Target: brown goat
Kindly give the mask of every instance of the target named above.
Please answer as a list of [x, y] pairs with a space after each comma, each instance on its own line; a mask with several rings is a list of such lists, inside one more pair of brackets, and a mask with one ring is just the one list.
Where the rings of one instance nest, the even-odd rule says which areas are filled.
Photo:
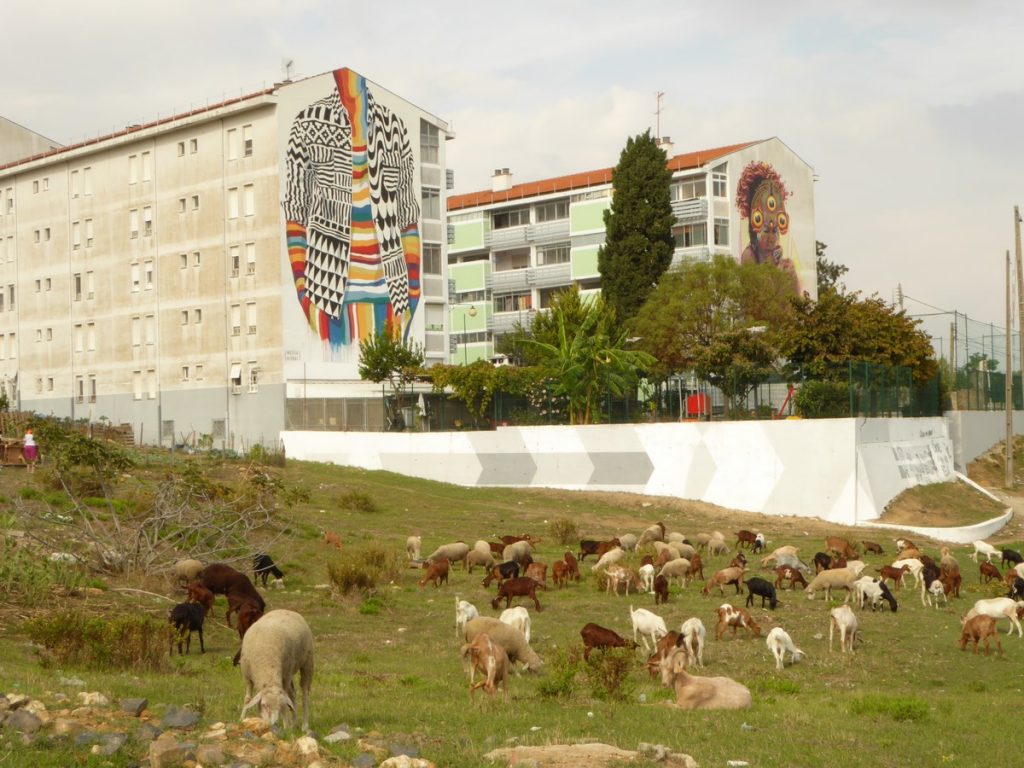
[[332, 546], [339, 551], [343, 551], [343, 545], [341, 537], [338, 533], [330, 531], [324, 531], [324, 541]]
[[539, 562], [532, 562], [526, 567], [525, 576], [533, 579], [547, 591], [547, 565]]
[[482, 580], [482, 586], [489, 587], [492, 582], [496, 580], [500, 584], [507, 579], [519, 576], [520, 572], [519, 564], [514, 561], [507, 561], [496, 565], [489, 571], [487, 576]]
[[756, 540], [756, 533], [745, 529], [736, 532], [737, 542], [737, 548], [745, 547], [746, 548], [752, 548]]
[[669, 583], [667, 577], [661, 575], [657, 575], [654, 581], [655, 605], [668, 603], [669, 593]]
[[733, 584], [736, 588], [736, 594], [741, 594], [740, 582], [744, 574], [744, 569], [740, 567], [731, 566], [718, 571], [707, 581], [701, 591], [701, 595], [710, 596], [711, 589], [716, 586], [720, 589], [720, 594], [724, 595], [724, 585]]
[[533, 545], [538, 543], [543, 540], [539, 538], [533, 538], [529, 533], [516, 536], [512, 535], [501, 536], [500, 539], [506, 546], [520, 541], [525, 541]]
[[577, 558], [570, 552], [566, 551], [563, 556], [563, 560], [568, 567], [567, 575], [572, 578], [578, 583], [581, 579]]
[[213, 592], [208, 589], [199, 582], [193, 582], [188, 586], [187, 593], [187, 601], [198, 603], [204, 606], [204, 615], [208, 616], [212, 611], [215, 598]]
[[[510, 665], [507, 653], [501, 645], [493, 640], [488, 634], [479, 634], [469, 643], [462, 646], [462, 656], [470, 676], [470, 698], [474, 698], [476, 689], [482, 687], [486, 693], [493, 696], [499, 686], [503, 689], [504, 698], [508, 700], [508, 673]], [[476, 671], [483, 673], [483, 680], [474, 683]]]
[[664, 657], [670, 653], [679, 643], [681, 637], [679, 632], [672, 630], [658, 640], [653, 653], [648, 658], [646, 665], [651, 676], [653, 678], [658, 676], [661, 662]]
[[776, 568], [777, 577], [775, 583], [775, 588], [781, 588], [784, 580], [789, 579], [788, 589], [794, 589], [797, 583], [806, 588], [807, 583], [802, 573], [799, 569], [788, 566], [780, 566]]
[[689, 559], [690, 561], [690, 575], [694, 577], [698, 577], [702, 580], [706, 578], [703, 572], [703, 563], [700, 554], [695, 552]]
[[510, 607], [513, 597], [528, 597], [533, 599], [537, 611], [541, 613], [542, 609], [536, 594], [538, 582], [528, 577], [517, 577], [504, 581], [499, 587], [498, 593], [495, 599], [490, 602], [494, 610], [499, 608], [500, 600], [504, 597], [506, 601], [506, 608]]
[[968, 642], [973, 642], [973, 650], [977, 655], [979, 642], [984, 641], [986, 656], [990, 655], [989, 638], [994, 638], [996, 642], [998, 651], [1002, 655], [1003, 651], [994, 618], [983, 615], [977, 615], [963, 622], [963, 629], [959, 644], [961, 651], [965, 650]]
[[580, 562], [584, 562], [587, 555], [594, 555], [599, 558], [612, 549], [621, 545], [620, 540], [616, 537], [609, 540], [603, 541], [584, 539], [580, 541], [580, 546], [578, 558]]
[[716, 628], [716, 639], [721, 640], [727, 628], [731, 627], [735, 639], [738, 628], [742, 627], [746, 629], [751, 636], [760, 636], [762, 632], [761, 628], [745, 609], [735, 607], [729, 604], [724, 604], [715, 610], [718, 617]]
[[984, 562], [980, 564], [980, 578], [982, 583], [987, 583], [992, 580], [1002, 580], [1002, 575], [996, 566], [988, 562]]
[[829, 536], [825, 538], [826, 546], [826, 550], [834, 552], [840, 556], [847, 559], [858, 559], [858, 553], [855, 548], [851, 545], [849, 541], [842, 537]]
[[868, 552], [876, 554], [884, 554], [882, 547], [876, 542], [866, 540], [862, 540], [861, 543], [863, 547], [865, 552]]
[[634, 641], [625, 639], [611, 629], [605, 628], [593, 623], [588, 623], [581, 629], [580, 634], [583, 641], [584, 649], [583, 658], [589, 661], [589, 653], [595, 648], [626, 647], [634, 650], [640, 646]]
[[[237, 627], [240, 643], [251, 626], [265, 614], [261, 607], [250, 601], [245, 601], [236, 609], [237, 619]], [[240, 659], [241, 645], [233, 658], [233, 665], [238, 666]]]
[[552, 580], [554, 584], [560, 588], [564, 587], [568, 579], [568, 570], [569, 566], [563, 561], [555, 561], [552, 565]]
[[887, 579], [892, 579], [896, 590], [902, 587], [902, 578], [905, 573], [909, 572], [909, 568], [906, 564], [897, 569], [889, 565], [875, 569], [880, 575], [880, 582], [885, 583]]
[[250, 601], [258, 605], [261, 610], [265, 610], [265, 602], [259, 592], [246, 575], [223, 563], [215, 563], [205, 567], [200, 573], [198, 578], [202, 585], [215, 594], [224, 594], [228, 601], [228, 609], [225, 617], [227, 624], [231, 627], [231, 614], [245, 602]]
[[424, 576], [418, 583], [421, 590], [427, 582], [432, 582], [436, 588], [439, 588], [441, 582], [448, 584], [450, 565], [448, 558], [442, 558], [430, 564]]

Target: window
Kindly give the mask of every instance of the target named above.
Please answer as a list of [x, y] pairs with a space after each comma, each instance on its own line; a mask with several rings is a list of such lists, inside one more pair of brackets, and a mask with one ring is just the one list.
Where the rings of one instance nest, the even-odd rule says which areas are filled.
[[199, 210], [200, 200], [199, 195], [192, 195], [191, 200], [192, 210]]
[[42, 329], [36, 329], [36, 337], [35, 339], [36, 343], [41, 343], [43, 339], [42, 333]]
[[543, 266], [567, 263], [570, 261], [570, 245], [567, 243], [559, 243], [550, 245], [537, 247], [537, 262], [538, 266]]
[[194, 251], [193, 254], [193, 266], [198, 268], [201, 264], [201, 255], [200, 251]]
[[442, 250], [440, 244], [424, 243], [422, 246], [422, 270], [424, 274], [429, 274], [438, 275], [442, 274]]
[[83, 185], [83, 195], [89, 196], [93, 194], [92, 185], [92, 180], [91, 167], [86, 167], [82, 169]]
[[729, 246], [729, 220], [717, 218], [714, 221], [714, 241], [715, 245]]
[[77, 169], [70, 172], [70, 190], [72, 199], [78, 198], [80, 194], [80, 173]]
[[16, 289], [14, 284], [9, 284], [7, 288], [8, 302], [8, 311], [14, 311], [16, 306], [15, 302], [16, 294]]
[[41, 279], [36, 279], [35, 282], [35, 291], [36, 293], [40, 293], [42, 289], [42, 283]]
[[140, 264], [136, 263], [131, 265], [131, 292], [137, 292], [140, 290], [141, 280], [141, 269]]
[[156, 333], [155, 316], [151, 314], [144, 317], [145, 341], [146, 345], [150, 346], [154, 345]]
[[240, 247], [236, 245], [229, 247], [229, 256], [231, 276], [236, 278], [239, 274], [240, 264]]
[[194, 154], [198, 152], [198, 138], [192, 138], [189, 142], [189, 149], [191, 154]]
[[177, 153], [179, 157], [184, 156], [185, 152], [185, 142], [180, 140], [177, 144]]
[[707, 226], [705, 221], [699, 223], [684, 225], [676, 231], [676, 246], [681, 248], [696, 246], [707, 245]]
[[237, 219], [239, 214], [239, 192], [237, 187], [233, 188], [229, 188], [227, 194], [227, 219]]
[[246, 275], [254, 275], [256, 272], [256, 248], [255, 243], [245, 243], [246, 263]]
[[82, 324], [74, 324], [74, 350], [77, 354], [83, 352], [84, 348], [84, 329]]
[[230, 318], [231, 336], [239, 336], [241, 332], [241, 306], [237, 304], [230, 306]]
[[129, 223], [130, 239], [136, 239], [139, 235], [139, 213], [138, 209], [131, 209], [129, 212]]
[[146, 151], [141, 154], [141, 180], [145, 182], [152, 180], [152, 155], [150, 151]]
[[187, 209], [187, 201], [185, 197], [183, 197], [178, 199], [178, 207], [179, 213], [185, 213]]
[[95, 323], [88, 323], [86, 329], [86, 347], [88, 351], [96, 351], [96, 330]]
[[14, 212], [15, 202], [14, 200], [13, 189], [12, 187], [8, 187], [6, 191], [6, 207], [5, 209], [7, 214], [10, 214]]
[[244, 205], [244, 214], [247, 218], [253, 216], [255, 212], [255, 193], [253, 184], [244, 185], [243, 191]]
[[148, 399], [156, 399], [157, 389], [156, 369], [147, 369], [148, 393]]
[[253, 393], [258, 392], [259, 386], [259, 369], [256, 362], [249, 362], [249, 379], [248, 392]]
[[49, 185], [48, 181], [48, 177], [44, 177], [42, 180], [42, 188], [43, 192], [48, 191]]
[[193, 324], [202, 324], [202, 308], [198, 308], [193, 311]]
[[145, 290], [152, 290], [154, 283], [154, 264], [152, 260], [148, 260], [144, 264]]
[[422, 119], [420, 121], [420, 144], [421, 162], [436, 164], [439, 162], [439, 149], [440, 143], [439, 130], [437, 126], [430, 123]]
[[519, 208], [496, 212], [492, 216], [492, 229], [500, 229], [526, 225], [530, 223], [529, 212], [529, 208]]
[[670, 186], [670, 197], [671, 201], [681, 201], [706, 197], [706, 177], [700, 176], [680, 180]]
[[92, 300], [95, 296], [95, 276], [94, 271], [90, 270], [85, 273], [85, 278], [86, 300]]
[[83, 376], [79, 375], [75, 377], [75, 399], [77, 403], [84, 403], [84, 380]]
[[181, 313], [181, 325], [184, 326], [188, 325], [189, 321], [189, 311], [184, 309]]
[[567, 219], [569, 214], [569, 200], [563, 199], [540, 204], [535, 207], [535, 220], [539, 223]]
[[247, 331], [248, 335], [255, 335], [257, 331], [257, 306], [256, 302], [247, 302], [246, 307]]
[[229, 378], [231, 387], [234, 392], [240, 392], [242, 381], [242, 367], [240, 362], [233, 362], [230, 367]]
[[530, 293], [522, 293], [496, 297], [494, 299], [494, 308], [495, 312], [510, 312], [525, 311], [531, 309], [532, 303], [532, 298]]
[[37, 230], [34, 230], [34, 242], [38, 244], [41, 240], [41, 232], [39, 229], [35, 229]]
[[34, 180], [32, 183], [32, 188], [33, 194], [38, 194], [39, 190], [39, 180]]
[[251, 157], [253, 153], [253, 126], [250, 124], [242, 127], [243, 157]]
[[48, 377], [46, 380], [46, 387], [47, 391], [53, 391], [54, 387], [54, 381], [53, 377]]
[[181, 380], [185, 382], [189, 381], [190, 377], [190, 366], [182, 366], [181, 371]]
[[445, 306], [441, 304], [425, 304], [425, 331], [444, 331], [444, 320], [446, 312]]
[[436, 188], [422, 187], [422, 218], [427, 219], [441, 219], [440, 190]]
[[143, 207], [143, 235], [147, 237], [152, 236], [153, 232], [153, 215], [151, 206]]
[[73, 276], [73, 287], [74, 301], [80, 301], [82, 298], [82, 277], [81, 273], [75, 273]]
[[86, 248], [91, 248], [94, 244], [94, 224], [92, 218], [84, 220], [85, 240], [85, 244]]
[[44, 289], [46, 292], [50, 292], [52, 288], [52, 278], [44, 278]]
[[188, 265], [188, 253], [182, 253], [179, 257], [180, 269], [186, 269]]
[[195, 364], [195, 380], [203, 380], [203, 364]]
[[137, 370], [132, 372], [133, 390], [133, 396], [135, 400], [142, 400], [142, 371]]
[[97, 399], [97, 384], [95, 375], [89, 375], [88, 380], [88, 401], [91, 403], [95, 403]]
[[714, 197], [719, 197], [724, 198], [728, 197], [727, 184], [727, 176], [726, 174], [727, 164], [721, 164], [713, 169], [712, 174], [712, 179], [713, 193]]
[[45, 329], [45, 337], [47, 342], [53, 341], [53, 329], [49, 327]]
[[132, 346], [137, 347], [141, 345], [142, 327], [142, 320], [141, 316], [135, 316], [131, 318], [131, 328]]
[[229, 129], [226, 134], [227, 154], [227, 159], [230, 161], [237, 160], [239, 151], [238, 138], [238, 133], [237, 129]]
[[129, 160], [128, 173], [129, 178], [128, 181], [129, 184], [136, 184], [139, 179], [139, 159], [138, 155], [130, 155], [128, 159]]
[[46, 227], [45, 229], [44, 227], [44, 240], [48, 242], [51, 238], [51, 231], [50, 227]]
[[14, 333], [9, 334], [10, 352], [10, 359], [16, 358], [18, 354], [17, 339], [17, 335], [18, 334]]

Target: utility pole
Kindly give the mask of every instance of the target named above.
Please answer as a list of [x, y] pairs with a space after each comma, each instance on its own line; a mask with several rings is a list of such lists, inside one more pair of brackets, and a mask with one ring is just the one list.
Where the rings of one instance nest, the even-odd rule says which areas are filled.
[[[1017, 280], [1018, 314], [1018, 323], [1020, 327], [1019, 343], [1020, 347], [1020, 361], [1022, 369], [1022, 386], [1024, 386], [1024, 267], [1022, 261], [1020, 226], [1021, 220], [1018, 206], [1014, 206], [1015, 249]], [[1008, 361], [1007, 370], [1007, 375], [1011, 377], [1011, 390], [1012, 388], [1012, 364]]]
[[950, 325], [950, 368], [952, 379], [952, 386], [951, 409], [954, 411], [958, 410], [957, 373], [956, 362], [956, 312], [954, 309], [954, 320]]
[[657, 91], [656, 94], [656, 109], [655, 113], [656, 117], [656, 141], [660, 142], [661, 137], [660, 128], [660, 116], [662, 111], [661, 102], [665, 92]]
[[899, 282], [897, 285], [897, 296], [899, 307], [901, 311], [904, 309], [904, 298], [901, 284]]
[[[1005, 409], [1006, 425], [1004, 459], [1005, 457], [1005, 470], [1004, 485], [1008, 490], [1013, 488], [1013, 414], [1012, 391], [1012, 377], [1009, 371], [1005, 378]], [[1008, 249], [1006, 255], [1006, 325], [1007, 329], [1006, 344], [1006, 350], [1008, 359], [1012, 352], [1011, 332], [1012, 322], [1011, 277], [1010, 254]], [[1018, 269], [1020, 264], [1018, 259]]]

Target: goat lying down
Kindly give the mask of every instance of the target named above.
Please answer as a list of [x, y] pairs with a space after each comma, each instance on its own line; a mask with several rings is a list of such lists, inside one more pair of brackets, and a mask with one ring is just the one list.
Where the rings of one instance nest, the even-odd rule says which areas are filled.
[[751, 693], [747, 687], [728, 677], [706, 677], [690, 675], [685, 671], [688, 653], [685, 647], [677, 647], [663, 658], [660, 666], [663, 686], [667, 687], [671, 686], [675, 688], [676, 700], [673, 705], [681, 709], [740, 709], [749, 708], [752, 703]]

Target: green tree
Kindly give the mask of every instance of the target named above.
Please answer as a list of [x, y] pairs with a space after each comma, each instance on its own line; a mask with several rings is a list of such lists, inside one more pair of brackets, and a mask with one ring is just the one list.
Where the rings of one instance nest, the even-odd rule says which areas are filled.
[[844, 265], [832, 262], [825, 258], [826, 244], [820, 241], [816, 241], [816, 260], [817, 284], [819, 293], [827, 289], [840, 290], [843, 286], [839, 279], [848, 272], [848, 268]]
[[[537, 338], [526, 342], [539, 351], [554, 393], [568, 398], [570, 424], [590, 424], [600, 420], [599, 402], [605, 393], [621, 396], [638, 382], [640, 371], [648, 369], [655, 361], [652, 356], [640, 350], [633, 349], [625, 331], [614, 332], [615, 314], [600, 296], [592, 301], [584, 301], [577, 305], [567, 297], [564, 308], [561, 301], [554, 301], [550, 313], [550, 319], [558, 329], [554, 341], [543, 341]], [[575, 316], [576, 308], [583, 311], [582, 319]]]
[[358, 370], [361, 379], [379, 383], [387, 381], [391, 390], [391, 400], [384, 399], [385, 410], [387, 414], [390, 428], [403, 429], [404, 425], [400, 418], [401, 399], [405, 388], [422, 370], [424, 355], [422, 346], [402, 341], [389, 324], [376, 335], [368, 337], [360, 343], [360, 359]]
[[451, 391], [454, 397], [464, 403], [478, 427], [482, 421], [490, 403], [497, 392], [503, 392], [512, 395], [525, 395], [544, 375], [542, 370], [509, 366], [496, 367], [485, 361], [479, 360], [467, 365], [434, 365], [428, 371], [435, 392]]
[[628, 323], [633, 318], [671, 262], [675, 242], [671, 230], [675, 221], [670, 202], [671, 172], [666, 168], [667, 157], [647, 130], [644, 134], [629, 138], [612, 175], [613, 195], [611, 207], [603, 213], [607, 239], [598, 254], [598, 268], [601, 275], [602, 293], [622, 324]]
[[740, 264], [728, 256], [717, 256], [711, 262], [687, 263], [666, 273], [636, 317], [632, 326], [641, 347], [657, 359], [652, 372], [663, 377], [693, 371], [720, 387], [735, 405], [774, 370], [782, 335], [790, 321], [795, 286], [793, 276], [770, 265]]

